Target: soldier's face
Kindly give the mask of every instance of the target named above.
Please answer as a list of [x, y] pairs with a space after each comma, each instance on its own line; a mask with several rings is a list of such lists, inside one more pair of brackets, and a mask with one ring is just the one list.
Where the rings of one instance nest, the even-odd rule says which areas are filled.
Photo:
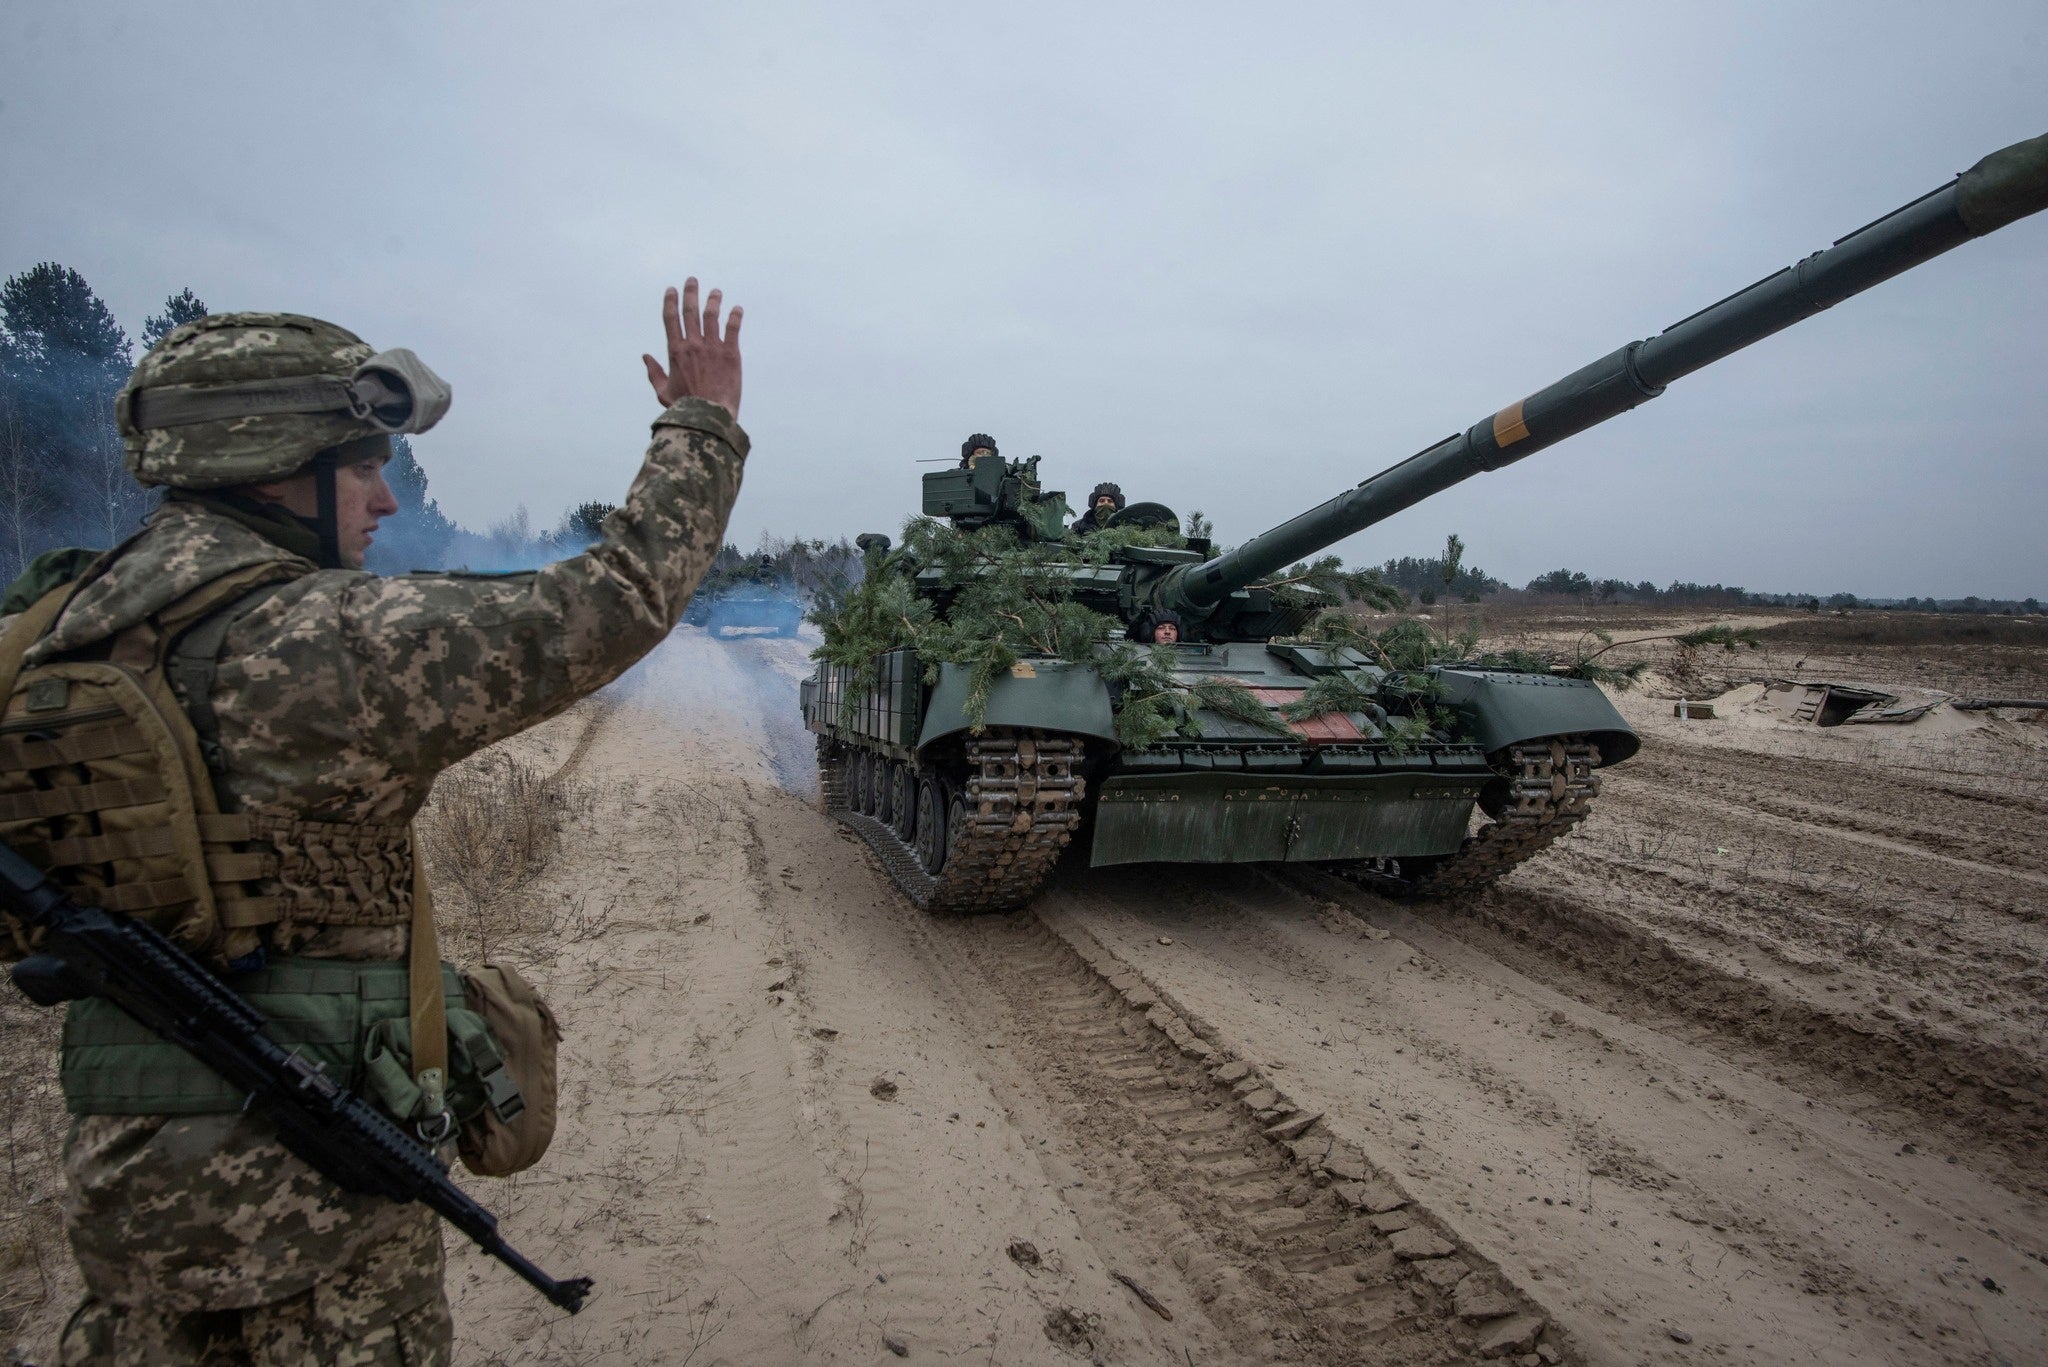
[[1179, 640], [1179, 629], [1177, 625], [1169, 622], [1159, 624], [1155, 627], [1154, 636], [1155, 643], [1162, 644], [1177, 644]]
[[1112, 496], [1104, 495], [1096, 499], [1095, 507], [1098, 511], [1115, 509], [1115, 500]]
[[[396, 513], [399, 506], [382, 473], [389, 454], [382, 453], [341, 461], [336, 468], [336, 516], [338, 549], [344, 566], [360, 569], [381, 519]], [[300, 517], [311, 519], [318, 516], [318, 494], [315, 474], [307, 471], [283, 481], [254, 486], [257, 497], [280, 505]]]

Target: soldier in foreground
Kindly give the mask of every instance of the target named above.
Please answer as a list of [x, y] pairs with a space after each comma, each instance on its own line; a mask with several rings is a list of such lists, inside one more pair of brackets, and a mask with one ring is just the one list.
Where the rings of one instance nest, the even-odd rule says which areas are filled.
[[[382, 473], [394, 431], [425, 431], [445, 410], [448, 390], [409, 353], [392, 353], [396, 384], [378, 385], [370, 347], [337, 326], [289, 314], [222, 314], [176, 328], [140, 361], [121, 399], [129, 469], [169, 493], [145, 531], [90, 566], [25, 657], [29, 669], [72, 660], [108, 660], [167, 677], [192, 724], [221, 816], [210, 829], [244, 836], [205, 867], [218, 920], [179, 938], [241, 990], [260, 981], [311, 1017], [398, 964], [432, 920], [415, 920], [415, 857], [408, 826], [440, 770], [562, 710], [620, 674], [666, 636], [721, 542], [749, 443], [736, 422], [741, 386], [737, 307], [721, 329], [718, 291], [699, 308], [695, 279], [664, 298], [668, 365], [643, 358], [662, 411], [634, 486], [588, 552], [532, 573], [484, 579], [437, 575], [382, 579], [359, 569], [380, 518], [397, 510]], [[173, 1046], [68, 1028], [63, 1074], [74, 1123], [65, 1151], [67, 1228], [88, 1294], [62, 1336], [65, 1363], [447, 1363], [453, 1350], [439, 1221], [423, 1207], [349, 1195], [282, 1147], [262, 1115], [227, 1104], [152, 1104], [148, 1099], [206, 1095]], [[421, 1117], [446, 1119], [438, 1074], [419, 1073]], [[11, 621], [0, 647], [39, 627], [33, 610]]]

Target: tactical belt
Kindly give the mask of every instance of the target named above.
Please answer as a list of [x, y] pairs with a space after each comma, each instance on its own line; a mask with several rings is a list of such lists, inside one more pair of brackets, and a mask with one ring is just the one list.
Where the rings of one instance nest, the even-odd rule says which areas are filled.
[[[229, 981], [234, 990], [270, 1020], [267, 1031], [277, 1043], [323, 1065], [338, 1082], [376, 1100], [399, 1120], [413, 1122], [441, 1111], [414, 1082], [411, 1016], [415, 973], [404, 961], [351, 961], [290, 957]], [[71, 1114], [196, 1115], [242, 1110], [247, 1099], [179, 1046], [165, 1041], [103, 998], [85, 998], [68, 1005], [59, 1078]], [[441, 1029], [424, 1037], [439, 1044], [445, 1067], [453, 1066], [446, 1107], [459, 1124], [488, 1106], [501, 1115], [518, 1113], [519, 1093], [481, 1016], [466, 1007], [461, 977], [451, 966], [442, 963], [428, 993], [444, 1017]]]

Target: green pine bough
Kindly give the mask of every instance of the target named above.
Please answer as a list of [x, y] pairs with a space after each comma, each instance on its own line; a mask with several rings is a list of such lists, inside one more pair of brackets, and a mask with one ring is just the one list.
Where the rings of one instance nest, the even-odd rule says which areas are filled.
[[[1075, 601], [1072, 568], [1108, 566], [1116, 552], [1135, 547], [1179, 546], [1183, 538], [1167, 528], [1112, 528], [1078, 539], [1024, 542], [1003, 525], [961, 530], [933, 518], [915, 517], [905, 523], [901, 546], [871, 561], [859, 584], [830, 586], [819, 595], [809, 618], [824, 635], [813, 657], [854, 671], [843, 708], [875, 684], [879, 656], [898, 649], [915, 650], [931, 685], [947, 663], [968, 671], [967, 709], [977, 734], [983, 727], [994, 682], [1026, 656], [1089, 665], [1123, 698], [1116, 716], [1117, 740], [1126, 749], [1143, 750], [1169, 737], [1199, 738], [1199, 712], [1209, 710], [1262, 728], [1279, 737], [1290, 734], [1285, 723], [1247, 689], [1230, 681], [1175, 678], [1172, 648], [1128, 641], [1123, 621]], [[1318, 566], [1295, 581], [1313, 590], [1344, 577], [1339, 566]], [[935, 610], [934, 596], [948, 603], [943, 617]], [[919, 578], [936, 594], [920, 594]]]

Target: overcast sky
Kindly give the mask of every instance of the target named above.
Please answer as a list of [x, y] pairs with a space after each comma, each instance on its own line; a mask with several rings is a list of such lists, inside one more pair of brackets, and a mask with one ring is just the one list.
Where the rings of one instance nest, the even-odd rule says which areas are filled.
[[[692, 271], [746, 306], [743, 422], [755, 442], [732, 535], [893, 533], [918, 501], [917, 475], [980, 429], [1079, 499], [1097, 480], [1215, 519], [1220, 538], [1240, 541], [1630, 340], [1646, 336], [1940, 184], [1990, 151], [2048, 130], [2048, 5], [2016, 3], [1399, 6], [1077, 5], [626, 4], [22, 4], [0, 9], [0, 275], [51, 259], [81, 270], [134, 335], [167, 294], [189, 285], [213, 308], [310, 312], [421, 355], [454, 385], [452, 414], [417, 446], [444, 511], [478, 528], [524, 505], [547, 524], [573, 501], [623, 496], [654, 416], [638, 353], [659, 347], [659, 291]], [[1967, 246], [1679, 383], [1654, 403], [1341, 543], [1352, 562], [1431, 552], [1458, 531], [1474, 563], [1517, 584], [1549, 568], [1828, 593], [2048, 596], [2048, 215]]]

